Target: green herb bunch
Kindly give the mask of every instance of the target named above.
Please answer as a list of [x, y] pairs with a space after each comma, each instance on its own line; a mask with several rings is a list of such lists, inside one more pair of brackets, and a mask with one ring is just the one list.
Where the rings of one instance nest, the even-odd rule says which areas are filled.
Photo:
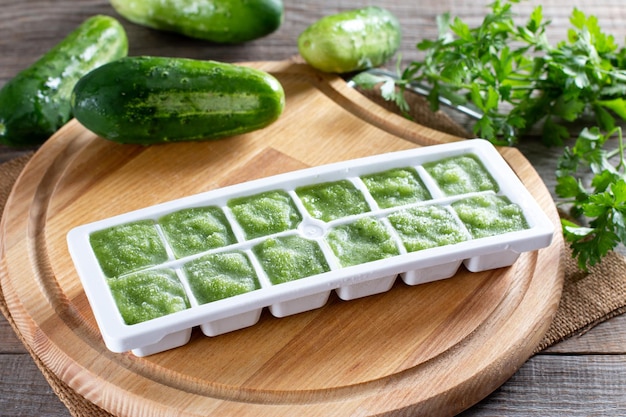
[[[572, 148], [565, 148], [564, 154], [558, 160], [556, 194], [563, 199], [560, 204], [570, 204], [572, 215], [589, 219], [588, 226], [581, 226], [567, 219], [561, 219], [564, 236], [571, 246], [573, 256], [577, 258], [579, 267], [584, 270], [600, 261], [605, 255], [619, 244], [626, 242], [626, 169], [621, 127], [616, 128], [605, 135], [596, 127], [583, 129]], [[605, 142], [615, 134], [618, 136], [618, 147], [612, 151], [605, 150]], [[588, 185], [583, 182], [589, 170], [592, 174]], [[613, 159], [617, 159], [617, 163], [612, 163]]]
[[[573, 253], [582, 269], [595, 264], [613, 248], [626, 241], [626, 187], [620, 125], [626, 118], [626, 53], [615, 41], [614, 37], [603, 32], [596, 17], [586, 15], [576, 8], [572, 11], [567, 39], [552, 46], [546, 37], [546, 29], [550, 22], [543, 19], [542, 6], [535, 7], [524, 24], [516, 24], [512, 6], [522, 0], [497, 0], [489, 5], [489, 10], [479, 27], [472, 28], [460, 19], [444, 14], [437, 18], [439, 37], [435, 40], [424, 40], [416, 46], [425, 53], [423, 60], [411, 62], [404, 70], [397, 65], [397, 78], [362, 73], [353, 80], [364, 89], [382, 83], [381, 93], [385, 99], [394, 101], [404, 112], [409, 108], [403, 96], [405, 89], [411, 84], [427, 85], [429, 89], [428, 99], [432, 110], [438, 110], [442, 97], [455, 105], [474, 105], [482, 115], [473, 126], [474, 134], [498, 145], [513, 145], [532, 128], [540, 129], [542, 141], [549, 146], [562, 146], [571, 135], [568, 125], [575, 121], [589, 120], [591, 125], [583, 130], [572, 148], [566, 147], [558, 165], [556, 194], [563, 199], [560, 203], [570, 205], [573, 214], [585, 216], [589, 223], [582, 227], [563, 219], [564, 236], [572, 245]], [[615, 166], [611, 162], [614, 155], [604, 149], [607, 139], [619, 135], [618, 158]], [[583, 179], [589, 172], [593, 177], [586, 186]]]

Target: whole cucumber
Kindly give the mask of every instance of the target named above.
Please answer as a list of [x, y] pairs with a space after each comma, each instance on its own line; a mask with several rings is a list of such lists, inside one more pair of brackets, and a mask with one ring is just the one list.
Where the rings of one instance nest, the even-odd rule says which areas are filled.
[[182, 58], [150, 57], [127, 57], [102, 66], [83, 77], [75, 86], [71, 101], [75, 118], [88, 129], [104, 138], [121, 143], [131, 143], [148, 145], [157, 143], [221, 138], [260, 129], [274, 122], [283, 111], [285, 100], [284, 91], [278, 80], [266, 72], [239, 65]]
[[387, 61], [399, 48], [401, 40], [401, 30], [399, 22], [395, 16], [387, 10], [380, 7], [372, 6], [323, 17], [305, 29], [298, 38], [298, 47], [300, 55], [313, 67], [325, 72], [344, 73], [362, 70], [380, 65]]
[[108, 16], [98, 15], [88, 19], [28, 68], [22, 71], [4, 85], [0, 92], [0, 143], [11, 146], [21, 147], [38, 145], [42, 143], [71, 118], [70, 96], [75, 83], [84, 75], [96, 67], [126, 55], [128, 50], [128, 41], [124, 29], [116, 19]]
[[118, 13], [130, 21], [141, 25], [160, 30], [175, 32], [191, 37], [219, 43], [239, 43], [256, 39], [267, 35], [278, 29], [283, 22], [284, 7], [281, 0], [136, 0], [132, 1], [122, 0], [110, 0], [111, 4]]

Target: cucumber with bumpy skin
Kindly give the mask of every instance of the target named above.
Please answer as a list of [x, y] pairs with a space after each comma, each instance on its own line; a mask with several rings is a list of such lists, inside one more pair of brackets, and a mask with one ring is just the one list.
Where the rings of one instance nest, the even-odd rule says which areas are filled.
[[152, 144], [158, 143], [222, 138], [248, 132], [262, 128], [274, 122], [282, 113], [285, 101], [284, 91], [278, 80], [264, 71], [239, 65], [182, 58], [150, 57], [127, 57], [105, 65], [89, 73], [76, 84], [72, 97], [72, 108], [76, 119], [88, 129], [102, 137], [119, 143]]
[[136, 0], [132, 1], [124, 0], [110, 0], [111, 4], [117, 12], [131, 22], [155, 29], [174, 32], [191, 37], [219, 43], [239, 43], [256, 39], [267, 35], [277, 30], [283, 22], [284, 7], [281, 0]]
[[19, 73], [4, 85], [0, 91], [0, 143], [11, 146], [19, 147], [32, 146], [41, 144], [71, 118], [70, 103], [70, 96], [75, 83], [84, 75], [96, 67], [126, 55], [128, 50], [128, 41], [124, 29], [116, 19], [99, 14], [88, 19], [31, 66]]
[[343, 73], [362, 70], [378, 66], [386, 62], [399, 48], [401, 40], [401, 31], [399, 22], [395, 16], [387, 10], [380, 7], [370, 6], [323, 17], [305, 29], [298, 38], [298, 47], [300, 54], [311, 66], [324, 72]]

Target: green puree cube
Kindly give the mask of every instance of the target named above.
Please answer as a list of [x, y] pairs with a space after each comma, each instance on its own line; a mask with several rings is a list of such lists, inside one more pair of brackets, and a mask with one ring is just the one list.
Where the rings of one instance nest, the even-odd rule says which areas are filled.
[[290, 197], [285, 191], [269, 191], [252, 196], [236, 198], [229, 201], [228, 205], [240, 226], [244, 231], [248, 239], [264, 236], [296, 228], [301, 220], [301, 216]]
[[399, 211], [390, 215], [388, 219], [397, 232], [404, 244], [407, 251], [412, 252], [429, 248], [454, 244], [468, 239], [462, 227], [451, 213], [443, 207], [432, 205], [434, 206], [422, 206]]
[[370, 211], [370, 208], [361, 192], [348, 180], [339, 181], [300, 187], [296, 189], [296, 193], [309, 213], [313, 217], [327, 222], [333, 220], [351, 215], [362, 213]]
[[430, 194], [423, 184], [416, 171], [411, 168], [398, 168], [361, 177], [373, 198], [378, 204], [380, 208], [388, 208], [412, 203], [427, 200], [431, 198]]
[[489, 194], [487, 195], [477, 196], [460, 200], [452, 204], [452, 206], [461, 220], [466, 226], [474, 238], [479, 238], [502, 234], [509, 232], [527, 229], [528, 227], [521, 208], [504, 197]]
[[97, 259], [106, 277], [113, 277], [138, 270], [142, 268], [159, 264], [168, 259], [167, 252], [153, 221], [146, 220], [125, 224], [94, 232], [90, 236], [90, 243]]
[[206, 255], [185, 264], [183, 268], [187, 276], [191, 290], [199, 303], [203, 304], [245, 293], [260, 288], [256, 274], [246, 255], [241, 252], [226, 252]]
[[339, 261], [341, 265], [345, 267], [369, 262], [394, 256], [399, 254], [398, 248], [386, 227], [379, 220], [369, 217], [358, 219], [358, 220], [352, 223], [338, 226], [330, 230], [326, 239]]
[[232, 244], [237, 241], [222, 210], [218, 207], [197, 207], [176, 211], [159, 219], [159, 223], [177, 258], [183, 257]]
[[131, 325], [187, 309], [190, 305], [181, 283], [172, 269], [157, 269], [138, 272], [116, 278], [109, 278], [107, 281], [119, 310], [126, 324]]
[[446, 196], [450, 196], [483, 191], [498, 191], [498, 185], [479, 160], [474, 155], [469, 154], [462, 155], [424, 164], [424, 167], [437, 183]]
[[278, 238], [271, 238], [254, 247], [253, 251], [259, 260], [264, 270], [273, 284], [278, 284], [289, 281], [326, 272], [330, 269], [319, 246], [316, 242], [296, 236], [286, 236]]

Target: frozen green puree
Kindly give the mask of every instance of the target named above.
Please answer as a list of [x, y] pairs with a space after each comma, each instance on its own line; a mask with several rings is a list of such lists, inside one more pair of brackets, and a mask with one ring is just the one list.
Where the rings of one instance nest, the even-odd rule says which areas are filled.
[[156, 269], [138, 272], [116, 278], [109, 278], [107, 281], [119, 310], [126, 324], [131, 325], [187, 309], [190, 305], [183, 288], [174, 271], [170, 269]]
[[442, 160], [424, 164], [424, 168], [433, 178], [446, 196], [450, 196], [483, 191], [498, 191], [498, 185], [481, 163], [474, 155], [469, 154], [447, 158]]
[[314, 241], [293, 235], [276, 238], [271, 238], [255, 246], [253, 251], [270, 280], [274, 284], [278, 284], [317, 274], [327, 272], [329, 268], [325, 258], [318, 244]]
[[364, 217], [352, 223], [338, 226], [330, 230], [326, 238], [329, 245], [338, 259], [341, 265], [345, 267], [369, 262], [394, 256], [399, 254], [398, 249], [388, 230], [379, 220], [369, 217]]
[[236, 239], [224, 214], [219, 207], [201, 207], [180, 210], [167, 215], [159, 219], [159, 223], [176, 257], [179, 258], [236, 243]]
[[452, 204], [452, 206], [473, 237], [478, 238], [491, 236], [524, 229], [529, 228], [523, 214], [522, 210], [518, 205], [511, 203], [508, 199], [489, 194], [463, 199]]
[[312, 217], [328, 222], [340, 218], [370, 211], [370, 208], [361, 192], [349, 180], [343, 180], [335, 182], [330, 182], [300, 187], [296, 189], [296, 193], [302, 201], [303, 204]]
[[106, 277], [113, 277], [162, 263], [168, 259], [167, 252], [154, 223], [150, 219], [121, 225], [94, 232], [90, 236], [90, 243], [97, 259]]
[[301, 220], [301, 216], [290, 197], [285, 191], [269, 191], [257, 195], [237, 198], [230, 200], [228, 205], [240, 226], [244, 231], [248, 239], [264, 236], [296, 228]]
[[412, 252], [434, 247], [449, 245], [463, 241], [467, 239], [462, 227], [451, 213], [443, 207], [433, 205], [429, 206], [416, 207], [399, 211], [390, 215], [388, 219], [399, 235], [408, 252]]
[[427, 200], [431, 198], [430, 194], [423, 184], [416, 171], [410, 168], [399, 168], [360, 177], [381, 209], [388, 208], [412, 203]]
[[183, 268], [187, 276], [190, 287], [199, 304], [203, 304], [245, 293], [260, 288], [256, 274], [246, 255], [241, 252], [226, 252], [206, 255], [185, 264]]

